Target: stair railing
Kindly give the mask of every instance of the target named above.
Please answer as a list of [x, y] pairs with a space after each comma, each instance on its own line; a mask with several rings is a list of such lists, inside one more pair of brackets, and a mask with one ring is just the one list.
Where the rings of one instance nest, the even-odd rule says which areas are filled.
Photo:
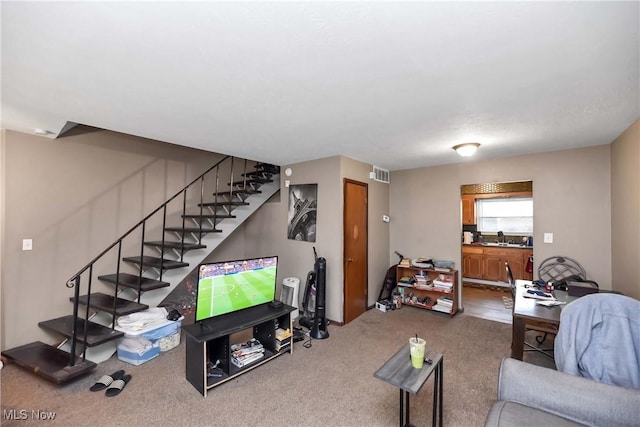
[[[184, 245], [185, 235], [185, 216], [187, 212], [187, 193], [196, 183], [200, 183], [200, 189], [199, 201], [200, 213], [198, 243], [202, 241], [204, 204], [205, 200], [205, 177], [215, 174], [214, 181], [214, 229], [217, 224], [217, 209], [219, 185], [220, 168], [226, 161], [230, 162], [229, 176], [230, 188], [229, 193], [231, 202], [233, 196], [234, 156], [226, 156], [204, 172], [132, 227], [119, 238], [83, 267], [66, 282], [67, 288], [74, 288], [73, 315], [73, 323], [71, 341], [69, 366], [75, 366], [75, 357], [78, 334], [78, 314], [80, 302], [80, 280], [82, 275], [88, 271], [87, 297], [84, 321], [84, 338], [85, 345], [81, 357], [86, 358], [88, 326], [90, 307], [90, 300], [93, 270], [94, 265], [109, 253], [117, 245], [116, 275], [113, 306], [110, 313], [112, 320], [111, 325], [112, 331], [115, 327], [117, 306], [117, 296], [119, 292], [120, 270], [122, 259], [122, 243], [124, 239], [140, 228], [141, 230], [139, 278], [137, 291], [139, 304], [142, 292], [142, 283], [144, 270], [143, 265], [145, 235], [147, 222], [162, 209], [162, 234], [159, 276], [159, 280], [162, 280], [162, 276], [164, 261], [165, 237], [165, 230], [167, 218], [167, 206], [181, 195], [183, 196], [182, 209], [182, 223], [180, 261], [183, 261], [185, 249]], [[248, 162], [245, 158], [243, 174], [245, 183]]]

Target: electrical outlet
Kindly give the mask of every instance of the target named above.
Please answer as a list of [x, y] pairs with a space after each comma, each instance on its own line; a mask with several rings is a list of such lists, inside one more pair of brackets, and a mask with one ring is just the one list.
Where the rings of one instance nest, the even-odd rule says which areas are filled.
[[544, 243], [553, 243], [553, 233], [544, 233]]
[[25, 251], [29, 251], [33, 249], [32, 243], [32, 239], [23, 239], [22, 246], [22, 250]]

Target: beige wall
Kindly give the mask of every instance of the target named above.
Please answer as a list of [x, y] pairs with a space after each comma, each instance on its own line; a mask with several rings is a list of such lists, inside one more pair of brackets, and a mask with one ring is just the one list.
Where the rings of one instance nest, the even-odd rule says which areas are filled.
[[[335, 316], [342, 312], [335, 309], [342, 303], [340, 262], [341, 256], [341, 241], [339, 237], [341, 232], [341, 216], [337, 213], [341, 205], [340, 196], [341, 192], [339, 179], [340, 171], [340, 157], [332, 157], [315, 161], [281, 166], [281, 171], [290, 166], [293, 172], [290, 177], [281, 176], [281, 192], [279, 202], [267, 204], [246, 222], [245, 231], [247, 253], [251, 256], [255, 255], [274, 254], [279, 255], [278, 278], [279, 285], [285, 277], [298, 277], [300, 281], [300, 298], [302, 294], [307, 274], [313, 267], [314, 262], [313, 247], [315, 247], [319, 257], [325, 257], [327, 261], [326, 282], [326, 316], [339, 321]], [[306, 242], [287, 239], [288, 190], [284, 185], [284, 179], [290, 180], [291, 185], [318, 183], [317, 201], [318, 205], [316, 224], [316, 242]]]
[[[461, 265], [461, 213], [460, 186], [466, 184], [533, 180], [534, 202], [534, 269], [543, 260], [552, 256], [561, 255], [573, 258], [583, 265], [589, 278], [596, 281], [605, 289], [611, 289], [610, 188], [610, 145], [483, 161], [471, 161], [457, 164], [392, 172], [390, 201], [391, 221], [391, 250], [397, 250], [409, 258], [428, 257], [455, 261], [458, 270]], [[545, 231], [554, 233], [554, 244], [542, 244]], [[395, 259], [391, 252], [390, 259]]]
[[[275, 254], [280, 256], [278, 281], [291, 276], [300, 277], [302, 293], [308, 271], [313, 267], [313, 245], [327, 261], [327, 317], [341, 323], [343, 303], [342, 240], [343, 178], [368, 183], [369, 225], [368, 304], [372, 305], [379, 294], [386, 269], [397, 260], [394, 249], [409, 257], [428, 257], [453, 260], [460, 267], [460, 238], [461, 228], [460, 185], [489, 182], [533, 180], [534, 186], [534, 255], [536, 263], [553, 255], [571, 256], [583, 264], [589, 276], [603, 287], [638, 297], [639, 190], [638, 121], [611, 145], [392, 172], [390, 185], [369, 181], [370, 165], [340, 156], [286, 166], [293, 168], [291, 184], [318, 183], [318, 232], [315, 244], [286, 239], [288, 192], [281, 177], [281, 190], [208, 258], [214, 260]], [[121, 234], [218, 159], [219, 155], [106, 131], [79, 133], [55, 140], [8, 131], [2, 133], [0, 205], [2, 236], [0, 247], [2, 349], [39, 339], [49, 343], [54, 339], [38, 328], [37, 322], [70, 313], [69, 290], [64, 285], [67, 279]], [[22, 252], [20, 242], [26, 237], [34, 240], [34, 251]], [[554, 232], [554, 244], [542, 244], [543, 232]], [[389, 214], [392, 222], [384, 223], [380, 217]]]
[[[5, 200], [2, 275], [2, 349], [36, 340], [51, 342], [53, 338], [38, 327], [37, 322], [71, 314], [71, 290], [64, 285], [68, 279], [126, 231], [219, 159], [220, 155], [106, 131], [93, 131], [82, 133], [83, 129], [75, 129], [72, 134], [55, 140], [11, 131], [4, 133], [4, 155], [3, 180]], [[24, 238], [33, 239], [33, 251], [21, 251]], [[101, 284], [95, 283], [93, 291], [100, 290]]]
[[[318, 256], [327, 258], [327, 276], [326, 317], [337, 322], [343, 322], [343, 235], [343, 179], [348, 178], [368, 184], [369, 226], [369, 266], [368, 301], [371, 306], [377, 298], [385, 271], [388, 267], [388, 225], [379, 220], [388, 205], [388, 185], [370, 181], [368, 176], [373, 166], [342, 157], [332, 157], [314, 161], [282, 166], [282, 171], [289, 166], [293, 172], [290, 177], [281, 176], [281, 192], [279, 201], [263, 206], [247, 223], [245, 230], [247, 252], [253, 255], [272, 253], [280, 255], [278, 273], [279, 284], [286, 277], [297, 277], [301, 280], [300, 299], [304, 290], [307, 274], [313, 267], [313, 249], [315, 245]], [[287, 240], [288, 189], [283, 185], [286, 178], [292, 185], [318, 183], [318, 209], [316, 243]]]
[[640, 120], [639, 119], [611, 144], [611, 183], [612, 217], [611, 235], [612, 243], [612, 281], [614, 289], [630, 296], [640, 299]]
[[[152, 210], [219, 159], [220, 155], [106, 131], [98, 131], [79, 128], [68, 136], [54, 140], [11, 131], [3, 132], [3, 189], [7, 210], [3, 212], [2, 261], [2, 349], [37, 340], [51, 343], [59, 339], [36, 326], [39, 321], [70, 314], [72, 290], [65, 287], [66, 281], [94, 257]], [[389, 225], [381, 221], [382, 214], [388, 214], [389, 185], [369, 181], [370, 166], [341, 156], [288, 166], [293, 167], [292, 184], [318, 183], [318, 234], [315, 244], [286, 239], [288, 194], [282, 181], [283, 192], [276, 195], [242, 227], [237, 230], [207, 260], [216, 260], [275, 254], [280, 256], [278, 282], [291, 275], [301, 279], [301, 298], [307, 274], [313, 267], [313, 245], [327, 261], [327, 318], [342, 322], [342, 240], [343, 178], [349, 178], [367, 183], [369, 187], [369, 306], [375, 302], [388, 264]], [[21, 243], [24, 238], [33, 238], [34, 251], [21, 251]], [[94, 283], [94, 291], [100, 291], [101, 283]]]

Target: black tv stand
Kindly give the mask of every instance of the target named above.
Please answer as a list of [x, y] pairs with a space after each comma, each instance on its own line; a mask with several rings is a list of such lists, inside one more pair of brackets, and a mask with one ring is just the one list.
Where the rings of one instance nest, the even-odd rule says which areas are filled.
[[206, 322], [198, 322], [198, 324], [200, 327], [201, 334], [202, 333], [206, 332], [204, 331], [202, 330], [211, 331], [212, 331], [209, 326], [207, 326]]
[[[278, 343], [275, 337], [275, 331], [277, 327], [293, 331], [291, 313], [296, 308], [283, 304], [278, 308], [271, 307], [269, 302], [262, 305], [217, 317], [183, 327], [185, 332], [186, 350], [186, 378], [203, 396], [207, 396], [207, 391], [245, 372], [263, 364], [274, 358], [286, 353], [293, 353], [293, 335], [289, 339], [289, 344], [283, 349], [278, 349]], [[253, 336], [261, 342], [265, 350], [263, 358], [241, 368], [237, 367], [231, 362], [230, 353], [230, 346], [236, 343], [231, 341], [231, 335], [252, 328]], [[220, 361], [217, 366], [222, 372], [221, 376], [208, 376], [207, 363]]]

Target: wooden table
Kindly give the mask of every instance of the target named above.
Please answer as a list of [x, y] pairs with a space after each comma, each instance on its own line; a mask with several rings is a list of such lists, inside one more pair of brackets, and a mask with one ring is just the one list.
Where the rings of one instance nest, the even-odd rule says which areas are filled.
[[[529, 289], [525, 286], [531, 286], [533, 282], [524, 280], [516, 280], [516, 293], [514, 303], [512, 329], [512, 337], [511, 358], [522, 360], [523, 356], [525, 341], [526, 321], [529, 320], [547, 323], [553, 325], [559, 325], [561, 311], [567, 305], [560, 305], [551, 307], [547, 307], [536, 304], [537, 299], [531, 298], [527, 298], [522, 295]], [[570, 297], [566, 291], [554, 290], [554, 295], [558, 300], [567, 303], [575, 299], [575, 297]]]
[[435, 372], [434, 383], [432, 417], [432, 425], [436, 427], [436, 419], [439, 418], [439, 426], [442, 427], [443, 423], [443, 354], [426, 349], [425, 357], [433, 360], [431, 364], [425, 363], [421, 369], [412, 368], [410, 353], [410, 347], [408, 343], [401, 348], [374, 373], [374, 377], [384, 381], [399, 388], [400, 403], [399, 412], [399, 424], [401, 426], [410, 426], [409, 400], [409, 394], [417, 394], [429, 377]]

